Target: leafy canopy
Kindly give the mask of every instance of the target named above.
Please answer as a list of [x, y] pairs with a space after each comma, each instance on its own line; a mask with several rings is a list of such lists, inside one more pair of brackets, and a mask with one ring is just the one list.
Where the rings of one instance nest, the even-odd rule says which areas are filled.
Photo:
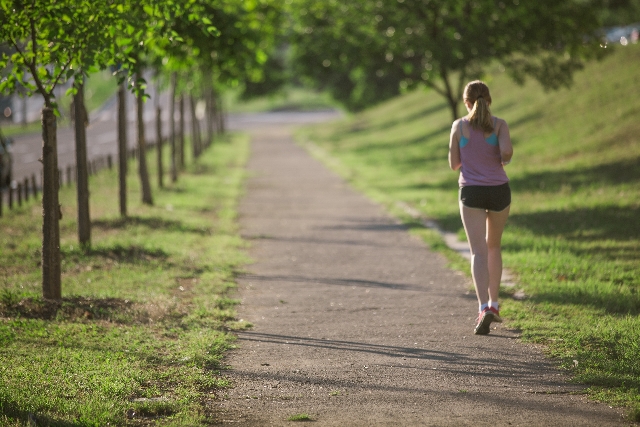
[[497, 2], [490, 0], [407, 0], [362, 2], [357, 0], [299, 0], [291, 4], [293, 56], [297, 74], [307, 77], [314, 85], [329, 90], [349, 108], [355, 110], [396, 95], [402, 90], [425, 84], [447, 98], [453, 111], [457, 108], [464, 85], [468, 80], [479, 78], [488, 64], [495, 61], [501, 62], [516, 80], [522, 81], [528, 76], [536, 78], [547, 88], [553, 89], [570, 84], [572, 73], [581, 67], [583, 59], [593, 55], [598, 50], [599, 38], [595, 35], [599, 24], [595, 10], [587, 3], [574, 0], [541, 0], [534, 2], [515, 0]]

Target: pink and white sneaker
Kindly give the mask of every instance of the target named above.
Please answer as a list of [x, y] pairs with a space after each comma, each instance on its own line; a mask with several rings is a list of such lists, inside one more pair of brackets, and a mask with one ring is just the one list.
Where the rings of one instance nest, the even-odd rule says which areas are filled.
[[492, 322], [502, 322], [502, 319], [500, 318], [498, 310], [491, 307], [487, 307], [479, 313], [476, 326], [475, 325], [474, 333], [478, 335], [484, 335], [489, 334], [490, 330], [490, 326]]

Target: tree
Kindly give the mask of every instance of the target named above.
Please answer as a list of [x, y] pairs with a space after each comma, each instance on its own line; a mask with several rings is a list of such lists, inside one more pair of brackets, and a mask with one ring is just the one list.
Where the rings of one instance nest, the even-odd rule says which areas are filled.
[[[82, 78], [82, 73], [93, 65], [97, 59], [94, 48], [99, 50], [100, 46], [95, 45], [93, 36], [101, 30], [111, 18], [108, 4], [95, 4], [88, 0], [50, 2], [6, 0], [0, 3], [0, 39], [10, 45], [15, 51], [11, 54], [2, 53], [0, 68], [11, 70], [0, 83], [0, 92], [14, 92], [21, 84], [26, 90], [28, 96], [37, 93], [43, 97], [44, 105], [42, 114], [43, 156], [43, 218], [42, 275], [43, 297], [53, 299], [61, 299], [60, 233], [59, 229], [60, 209], [58, 194], [59, 183], [57, 159], [56, 119], [58, 113], [54, 90], [60, 82], [77, 77]], [[68, 30], [73, 25], [73, 32]]]
[[[164, 69], [175, 72], [188, 73], [194, 89], [189, 91], [195, 95], [204, 96], [207, 106], [207, 137], [210, 141], [213, 131], [213, 125], [216, 121], [218, 131], [222, 131], [224, 127], [221, 102], [217, 95], [223, 87], [237, 87], [243, 82], [256, 82], [261, 80], [265, 63], [268, 59], [267, 52], [272, 52], [277, 34], [281, 31], [280, 26], [282, 11], [281, 2], [270, 0], [258, 0], [243, 2], [232, 0], [219, 0], [200, 4], [200, 14], [203, 23], [211, 25], [207, 29], [199, 25], [193, 25], [185, 16], [175, 19], [173, 29], [183, 39], [184, 43], [170, 46], [169, 60], [162, 65]], [[179, 91], [184, 92], [186, 88], [179, 86]]]
[[86, 249], [90, 247], [91, 243], [91, 232], [89, 202], [89, 194], [87, 160], [86, 127], [88, 123], [88, 117], [84, 101], [84, 84], [81, 79], [74, 82], [76, 91], [73, 98], [76, 151], [76, 173], [77, 177], [76, 182], [78, 210], [78, 235], [80, 246]]
[[119, 200], [120, 214], [123, 218], [127, 216], [126, 178], [127, 172], [127, 146], [127, 129], [126, 106], [126, 89], [124, 84], [120, 82], [117, 95], [118, 100], [117, 105], [118, 151], [118, 166], [119, 188]]
[[[142, 203], [152, 206], [153, 202], [146, 159], [146, 144], [144, 118], [144, 93], [142, 88], [136, 87], [136, 102], [137, 124], [138, 162], [139, 168], [138, 170], [141, 183], [142, 195]], [[139, 86], [143, 84], [144, 80], [140, 74], [138, 74], [136, 80], [136, 86]]]
[[176, 71], [171, 74], [169, 102], [170, 137], [170, 168], [171, 180], [174, 184], [178, 179], [177, 167], [177, 150], [175, 134], [175, 103], [177, 79]]
[[156, 151], [157, 169], [158, 187], [160, 188], [164, 187], [163, 180], [164, 171], [163, 164], [163, 146], [162, 121], [162, 109], [159, 102], [159, 98], [160, 88], [158, 84], [156, 86], [156, 91], [155, 91], [158, 96], [156, 96], [155, 108], [156, 126]]
[[501, 63], [515, 80], [522, 83], [527, 76], [535, 77], [545, 88], [552, 89], [571, 84], [573, 72], [581, 68], [585, 59], [597, 55], [599, 48], [597, 11], [588, 3], [574, 0], [554, 0], [497, 2], [486, 0], [405, 0], [394, 2], [363, 2], [352, 0], [320, 2], [315, 0], [303, 0], [290, 9], [293, 20], [292, 48], [296, 74], [307, 77], [315, 86], [327, 88], [349, 108], [355, 110], [395, 95], [401, 90], [425, 85], [444, 97], [454, 118], [458, 118], [458, 110], [465, 82], [481, 77], [489, 63]]

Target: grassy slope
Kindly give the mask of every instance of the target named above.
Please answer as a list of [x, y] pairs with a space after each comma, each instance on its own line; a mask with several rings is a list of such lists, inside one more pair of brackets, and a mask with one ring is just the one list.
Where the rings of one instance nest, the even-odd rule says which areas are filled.
[[[572, 370], [577, 380], [590, 384], [590, 393], [598, 398], [635, 408], [631, 416], [640, 418], [640, 298], [640, 101], [637, 93], [640, 82], [640, 45], [616, 50], [601, 62], [589, 64], [585, 70], [577, 74], [572, 88], [546, 94], [535, 81], [519, 87], [498, 71], [484, 78], [492, 89], [493, 113], [509, 122], [515, 152], [514, 159], [508, 168], [513, 194], [512, 214], [504, 238], [504, 262], [518, 277], [519, 285], [529, 297], [523, 303], [505, 297], [502, 309], [510, 327], [522, 328], [523, 339], [546, 343], [550, 353], [559, 357], [565, 367]], [[396, 201], [405, 201], [465, 239], [457, 209], [457, 175], [448, 169], [447, 156], [451, 117], [444, 100], [432, 92], [417, 91], [398, 98], [334, 125], [310, 128], [300, 138], [312, 140], [316, 151], [356, 186], [393, 209]], [[437, 248], [443, 245], [431, 233], [421, 231]], [[453, 257], [455, 267], [468, 270], [467, 266]]]
[[[135, 163], [130, 163], [128, 186], [129, 218], [119, 218], [116, 171], [104, 171], [90, 179], [93, 249], [87, 254], [77, 248], [75, 186], [61, 189], [62, 218], [61, 231], [63, 305], [51, 305], [39, 298], [41, 274], [39, 269], [41, 214], [40, 204], [32, 201], [0, 218], [0, 425], [29, 425], [28, 416], [34, 413], [39, 425], [79, 426], [130, 425], [201, 425], [211, 418], [210, 402], [225, 383], [217, 372], [223, 352], [233, 344], [234, 337], [226, 331], [243, 325], [234, 320], [236, 302], [228, 297], [228, 290], [234, 288], [235, 273], [246, 261], [243, 242], [237, 233], [236, 208], [244, 176], [244, 162], [248, 155], [248, 137], [238, 136], [228, 142], [218, 140], [190, 170], [180, 175], [178, 183], [162, 190], [154, 188], [154, 206], [142, 206]], [[154, 183], [155, 152], [150, 153], [148, 162]]]
[[237, 92], [230, 91], [225, 94], [224, 102], [228, 107], [230, 113], [246, 113], [270, 111], [313, 111], [336, 108], [336, 104], [327, 93], [318, 93], [314, 91], [295, 87], [286, 87], [277, 93], [269, 97], [264, 97], [243, 101], [239, 100]]

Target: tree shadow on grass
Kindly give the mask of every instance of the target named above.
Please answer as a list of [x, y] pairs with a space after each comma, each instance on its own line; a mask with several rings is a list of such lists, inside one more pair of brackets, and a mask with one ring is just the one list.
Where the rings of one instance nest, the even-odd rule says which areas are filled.
[[202, 164], [203, 163], [198, 163], [194, 165], [193, 166], [190, 172], [190, 173], [194, 175], [211, 175], [215, 173], [216, 171], [216, 167], [212, 165]]
[[532, 296], [528, 296], [528, 300], [535, 303], [551, 303], [559, 305], [575, 305], [586, 306], [605, 311], [609, 314], [621, 316], [637, 316], [640, 312], [640, 299], [637, 293], [623, 293], [603, 292], [597, 288], [593, 287], [589, 288], [581, 287], [568, 287], [558, 284], [552, 292], [538, 291]]
[[102, 220], [96, 220], [92, 221], [92, 226], [103, 230], [116, 229], [124, 229], [130, 227], [145, 227], [152, 230], [157, 229], [162, 229], [169, 231], [192, 233], [204, 235], [212, 235], [211, 229], [206, 227], [199, 227], [188, 225], [180, 221], [166, 219], [159, 217], [134, 217], [119, 218]]
[[133, 263], [146, 262], [156, 260], [166, 260], [170, 255], [161, 249], [152, 249], [141, 247], [136, 245], [124, 246], [117, 244], [109, 247], [93, 248], [86, 253], [91, 256], [97, 256], [115, 261], [127, 263]]
[[[448, 132], [450, 130], [450, 126], [446, 125], [416, 137], [402, 140], [398, 140], [386, 143], [372, 145], [366, 144], [352, 150], [355, 153], [368, 153], [389, 150], [400, 150], [407, 147], [420, 144], [426, 144], [433, 138]], [[445, 161], [446, 163], [447, 149], [446, 140], [440, 152], [435, 152], [437, 157], [435, 159]], [[424, 153], [425, 157], [434, 159], [434, 151], [431, 150]], [[423, 161], [423, 157], [406, 159], [410, 162], [419, 161]], [[441, 156], [443, 152], [445, 156]]]
[[85, 426], [86, 422], [74, 422], [52, 418], [51, 416], [42, 414], [35, 414], [28, 410], [21, 408], [17, 402], [3, 399], [0, 405], [0, 414], [4, 415], [11, 419], [22, 421], [25, 423], [17, 425], [34, 426], [65, 427], [74, 427]]
[[531, 121], [538, 120], [543, 116], [541, 112], [533, 112], [535, 113], [528, 114], [511, 121], [509, 121], [508, 125], [510, 130], [512, 131], [519, 126]]
[[[378, 131], [416, 120], [422, 118], [426, 119], [429, 115], [437, 113], [447, 108], [447, 104], [443, 102], [416, 112], [410, 115], [391, 120], [382, 120], [376, 123], [357, 121], [351, 124], [348, 129], [343, 130], [343, 134], [354, 134], [364, 132]], [[448, 125], [446, 129], [450, 129], [450, 125]]]
[[601, 187], [624, 184], [640, 183], [640, 158], [637, 157], [632, 159], [599, 165], [591, 167], [575, 168], [570, 170], [546, 171], [528, 174], [511, 179], [510, 184], [515, 191], [542, 192], [552, 193], [557, 192], [562, 188], [568, 186], [572, 188], [600, 186]]
[[149, 316], [141, 305], [125, 299], [117, 298], [96, 298], [80, 296], [65, 297], [60, 300], [49, 300], [38, 297], [31, 297], [23, 298], [13, 302], [0, 302], [0, 316], [14, 318], [50, 320], [81, 321], [94, 321], [101, 320], [121, 324], [144, 323], [149, 322]]
[[[381, 121], [378, 126], [373, 126], [368, 129], [376, 130], [380, 130], [396, 126], [410, 122], [415, 120], [422, 119], [426, 120], [429, 115], [437, 113], [448, 108], [446, 102], [442, 102], [424, 109], [417, 111], [412, 114], [407, 116], [403, 116], [395, 120]], [[446, 130], [450, 129], [450, 124], [446, 126]]]
[[[545, 211], [510, 215], [509, 222], [513, 225], [531, 230], [535, 235], [556, 236], [570, 241], [587, 242], [594, 242], [600, 240], [607, 240], [628, 241], [640, 238], [640, 207], [626, 206], [599, 206], [601, 207]], [[612, 257], [606, 254], [607, 248], [597, 245], [589, 249], [579, 250], [578, 255], [592, 255], [596, 252], [600, 255], [604, 255], [616, 260], [621, 255], [617, 252], [619, 248], [612, 247]], [[640, 254], [640, 248], [636, 248], [635, 254], [630, 254], [637, 258]]]
[[[561, 239], [567, 242], [567, 251], [579, 258], [604, 260], [608, 262], [620, 261], [630, 263], [640, 260], [640, 245], [634, 243], [640, 239], [640, 207], [603, 206], [589, 209], [585, 208], [538, 212], [512, 215], [508, 221], [514, 226], [529, 229], [534, 235]], [[590, 272], [584, 271], [558, 276], [558, 285], [551, 291], [538, 291], [531, 297], [533, 301], [561, 304], [577, 304], [603, 309], [612, 314], [640, 314], [640, 289], [637, 278], [637, 271], [616, 269], [609, 272], [610, 277], [604, 277], [605, 272], [598, 272], [602, 286], [589, 286], [582, 284], [576, 286], [562, 285], [566, 281], [577, 283]], [[504, 249], [510, 251], [519, 251], [527, 248], [517, 242], [510, 242]]]

